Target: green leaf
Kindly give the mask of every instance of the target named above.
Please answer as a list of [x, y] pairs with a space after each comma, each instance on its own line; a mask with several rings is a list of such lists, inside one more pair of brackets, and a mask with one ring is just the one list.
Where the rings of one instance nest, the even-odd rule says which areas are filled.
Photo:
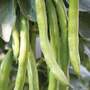
[[[90, 0], [79, 0], [79, 11], [86, 12], [88, 12], [89, 11], [90, 13]], [[67, 6], [69, 5], [69, 0], [64, 0]]]
[[[80, 29], [79, 33], [81, 37], [80, 40], [80, 52], [81, 60], [85, 63], [83, 64], [88, 68], [90, 61], [89, 62], [90, 58], [90, 13], [88, 12], [80, 12]], [[85, 64], [86, 64], [87, 65], [85, 65]]]
[[81, 11], [85, 12], [90, 11], [90, 0], [79, 0], [80, 5], [79, 3], [80, 12]]
[[20, 7], [20, 9], [23, 15], [26, 17], [30, 20], [35, 22], [36, 20], [35, 6], [35, 0], [18, 0], [18, 3]]
[[90, 41], [90, 13], [86, 12], [80, 12], [80, 35], [84, 38]]
[[15, 21], [15, 5], [14, 7], [15, 3], [14, 5], [14, 0], [7, 0], [9, 1], [5, 0], [1, 0], [0, 3], [0, 33], [1, 31], [0, 35], [2, 39], [6, 42], [9, 42], [10, 38], [13, 25]]

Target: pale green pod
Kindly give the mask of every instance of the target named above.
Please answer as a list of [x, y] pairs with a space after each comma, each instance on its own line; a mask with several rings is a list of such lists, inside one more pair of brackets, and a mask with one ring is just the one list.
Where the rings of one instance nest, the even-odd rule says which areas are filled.
[[69, 52], [71, 64], [73, 67], [73, 68], [77, 75], [80, 75], [80, 63], [79, 48], [79, 34], [78, 36], [79, 32], [78, 29], [79, 31], [79, 10], [78, 12], [79, 8], [78, 10], [79, 6], [78, 8], [79, 4], [79, 0], [69, 0], [69, 13], [68, 17], [69, 15], [68, 24], [68, 40], [69, 44], [68, 42], [69, 48]]
[[13, 52], [15, 59], [17, 59], [19, 54], [19, 31], [17, 29], [16, 24], [13, 28], [12, 33], [12, 46]]
[[20, 51], [18, 61], [19, 62], [18, 65], [18, 70], [16, 78], [15, 86], [14, 90], [23, 90], [23, 88], [25, 80], [26, 73], [27, 63], [28, 59], [27, 58], [27, 42], [28, 44], [27, 39], [28, 39], [27, 35], [27, 31], [29, 28], [27, 19], [25, 17], [21, 16], [20, 19], [20, 24], [19, 22], [20, 26]]
[[[46, 1], [47, 15], [49, 28], [50, 36], [50, 40], [52, 48], [53, 47], [56, 57], [57, 62], [60, 63], [60, 37], [59, 33], [60, 35], [59, 29], [57, 17], [56, 10], [52, 1], [53, 0], [46, 0]], [[48, 90], [57, 90], [58, 86], [57, 85], [58, 79], [57, 81], [55, 77], [50, 71], [49, 73], [49, 81]]]
[[36, 7], [36, 12], [38, 27], [39, 28], [40, 42], [41, 48], [45, 58], [45, 60], [47, 64], [51, 71], [58, 80], [60, 80], [61, 83], [65, 85], [69, 85], [69, 83], [64, 73], [59, 66], [56, 61], [56, 57], [54, 53], [53, 49], [50, 44], [48, 39], [47, 30], [47, 17], [46, 12], [45, 1], [43, 0], [35, 0], [36, 2], [35, 1]]
[[5, 55], [4, 59], [3, 59], [1, 64], [0, 67], [0, 90], [9, 90], [6, 88], [10, 88], [8, 86], [9, 82], [10, 70], [11, 72], [13, 58], [12, 50], [10, 49], [6, 55]]

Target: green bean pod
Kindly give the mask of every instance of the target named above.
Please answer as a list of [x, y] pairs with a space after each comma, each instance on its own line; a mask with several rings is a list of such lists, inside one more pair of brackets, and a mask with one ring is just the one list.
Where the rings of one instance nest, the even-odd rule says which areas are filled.
[[64, 73], [59, 66], [56, 61], [56, 57], [54, 51], [49, 42], [47, 32], [47, 19], [46, 12], [45, 1], [43, 0], [35, 0], [36, 8], [37, 21], [38, 25], [40, 38], [40, 42], [41, 48], [45, 58], [45, 60], [47, 64], [50, 69], [51, 73], [53, 73], [56, 78], [60, 80], [61, 83], [65, 85], [69, 85], [69, 83]]
[[[33, 48], [35, 48], [35, 45], [34, 40], [33, 42], [31, 45], [30, 42], [29, 38], [30, 38], [29, 33], [29, 29], [28, 32], [27, 30], [28, 34], [27, 36], [28, 36], [27, 40], [28, 42], [27, 47], [28, 55], [28, 59], [27, 70], [28, 76], [29, 86], [29, 90], [39, 90], [39, 85], [38, 72], [36, 64], [36, 60], [33, 53], [31, 46], [34, 45]], [[33, 39], [31, 38], [33, 40], [35, 39], [33, 37]]]
[[33, 52], [30, 50], [28, 57], [28, 64], [27, 68], [29, 81], [29, 90], [39, 90], [39, 84], [38, 77], [38, 73], [36, 65], [35, 59], [33, 55]]
[[69, 13], [68, 17], [69, 15], [68, 24], [68, 40], [69, 44], [68, 42], [69, 46], [69, 52], [71, 64], [73, 67], [73, 68], [77, 75], [80, 75], [80, 64], [79, 49], [79, 41], [78, 32], [78, 28], [79, 22], [78, 24], [79, 20], [79, 13], [78, 8], [79, 0], [69, 0]]
[[18, 63], [19, 67], [18, 65], [18, 70], [16, 79], [15, 86], [14, 90], [23, 90], [23, 88], [25, 80], [26, 73], [27, 63], [28, 59], [27, 61], [27, 43], [28, 43], [27, 39], [28, 39], [27, 35], [27, 31], [29, 28], [28, 21], [24, 18], [26, 17], [20, 16], [20, 51], [18, 60], [19, 64]]
[[48, 18], [47, 16], [48, 20], [49, 25], [48, 23], [49, 27], [50, 35], [50, 40], [51, 44], [54, 49], [55, 54], [57, 59], [56, 59], [58, 63], [60, 60], [60, 36], [59, 32], [60, 34], [59, 29], [57, 17], [56, 10], [52, 1], [53, 0], [46, 0], [47, 12], [47, 13]]
[[61, 34], [60, 32], [61, 36], [61, 60], [60, 60], [62, 68], [66, 75], [68, 74], [68, 70], [67, 72], [68, 68], [69, 59], [68, 48], [68, 29], [67, 25], [68, 27], [67, 22], [67, 15], [65, 10], [65, 6], [64, 5], [63, 0], [53, 0], [55, 4], [58, 18], [59, 24], [59, 26], [61, 30], [60, 29]]
[[[49, 25], [48, 23], [49, 27], [50, 35], [50, 39], [51, 45], [54, 49], [55, 54], [57, 59], [56, 59], [59, 64], [60, 58], [60, 42], [59, 29], [57, 17], [56, 11], [54, 6], [52, 0], [46, 0], [47, 14], [48, 18], [47, 16], [48, 20]], [[49, 83], [48, 90], [57, 90], [57, 81], [52, 73], [49, 73]]]
[[[69, 61], [69, 57], [68, 44], [68, 31], [67, 18], [67, 14], [65, 10], [65, 6], [63, 0], [53, 0], [53, 1], [55, 5], [58, 18], [59, 25], [60, 29], [60, 37], [61, 35], [60, 42], [61, 42], [60, 47], [61, 47], [60, 50], [60, 59], [61, 57], [60, 61], [60, 65], [65, 74], [68, 78], [69, 81], [69, 73], [68, 69]], [[68, 88], [62, 85], [60, 85], [60, 89], [62, 90], [66, 90], [64, 89]]]
[[28, 64], [27, 68], [28, 76], [29, 86], [29, 90], [34, 90], [33, 79], [32, 67], [31, 66], [30, 54], [28, 54]]
[[[61, 42], [60, 47], [61, 47], [60, 50], [60, 59], [61, 57], [60, 61], [60, 65], [62, 69], [68, 78], [69, 81], [69, 73], [68, 68], [69, 62], [69, 58], [68, 45], [68, 29], [67, 25], [68, 27], [67, 22], [67, 15], [65, 10], [65, 6], [64, 5], [63, 0], [52, 0], [54, 1], [57, 13], [60, 30], [61, 39], [60, 37], [61, 40], [59, 41]], [[63, 89], [67, 89], [68, 88], [62, 85], [60, 85], [60, 89], [65, 90]]]
[[13, 52], [15, 59], [17, 59], [19, 54], [19, 31], [17, 29], [16, 24], [13, 28], [12, 35], [12, 44]]
[[4, 58], [1, 64], [0, 69], [0, 90], [8, 90], [9, 86], [8, 88], [9, 81], [9, 77], [12, 66], [12, 63], [13, 59], [12, 61], [13, 57], [12, 50], [10, 49]]

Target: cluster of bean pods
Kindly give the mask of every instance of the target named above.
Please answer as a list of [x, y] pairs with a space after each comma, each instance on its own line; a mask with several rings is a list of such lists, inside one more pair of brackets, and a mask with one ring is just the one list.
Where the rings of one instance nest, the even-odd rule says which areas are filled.
[[[63, 0], [36, 0], [36, 9], [37, 21], [39, 30], [40, 40], [41, 48], [45, 58], [45, 60], [50, 70], [49, 77], [49, 83], [48, 90], [68, 90], [68, 87], [66, 86], [70, 86], [69, 83], [69, 73], [68, 68], [70, 62], [75, 72], [79, 77], [80, 75], [80, 61], [78, 45], [79, 40], [78, 37], [78, 24], [79, 16], [78, 7], [79, 1], [77, 0], [69, 0], [69, 4], [68, 15], [67, 14], [65, 6]], [[48, 30], [50, 33], [50, 38], [49, 40], [48, 34]]]
[[[69, 0], [69, 5], [68, 14], [67, 14], [65, 6], [63, 0], [35, 0], [36, 11], [36, 15], [39, 35], [40, 41], [41, 50], [45, 59], [48, 69], [48, 77], [49, 79], [48, 90], [68, 90], [71, 85], [70, 86], [69, 77], [69, 70], [70, 62], [77, 76], [80, 76], [80, 61], [78, 45], [79, 45], [78, 33], [78, 29], [79, 15], [78, 8], [79, 0]], [[31, 35], [29, 30], [31, 29], [29, 24], [29, 20], [26, 18], [21, 14], [20, 14], [18, 18], [18, 27], [16, 22], [14, 26], [13, 25], [12, 38], [12, 48], [10, 49], [9, 50], [1, 64], [0, 69], [0, 90], [7, 90], [10, 73], [12, 66], [13, 59], [18, 60], [16, 61], [18, 64], [18, 68], [16, 77], [14, 90], [23, 90], [26, 77], [27, 76], [28, 77], [29, 89], [30, 90], [40, 90], [39, 85], [38, 71], [37, 68], [35, 56], [32, 48], [31, 45], [30, 39], [32, 39], [30, 35]]]

